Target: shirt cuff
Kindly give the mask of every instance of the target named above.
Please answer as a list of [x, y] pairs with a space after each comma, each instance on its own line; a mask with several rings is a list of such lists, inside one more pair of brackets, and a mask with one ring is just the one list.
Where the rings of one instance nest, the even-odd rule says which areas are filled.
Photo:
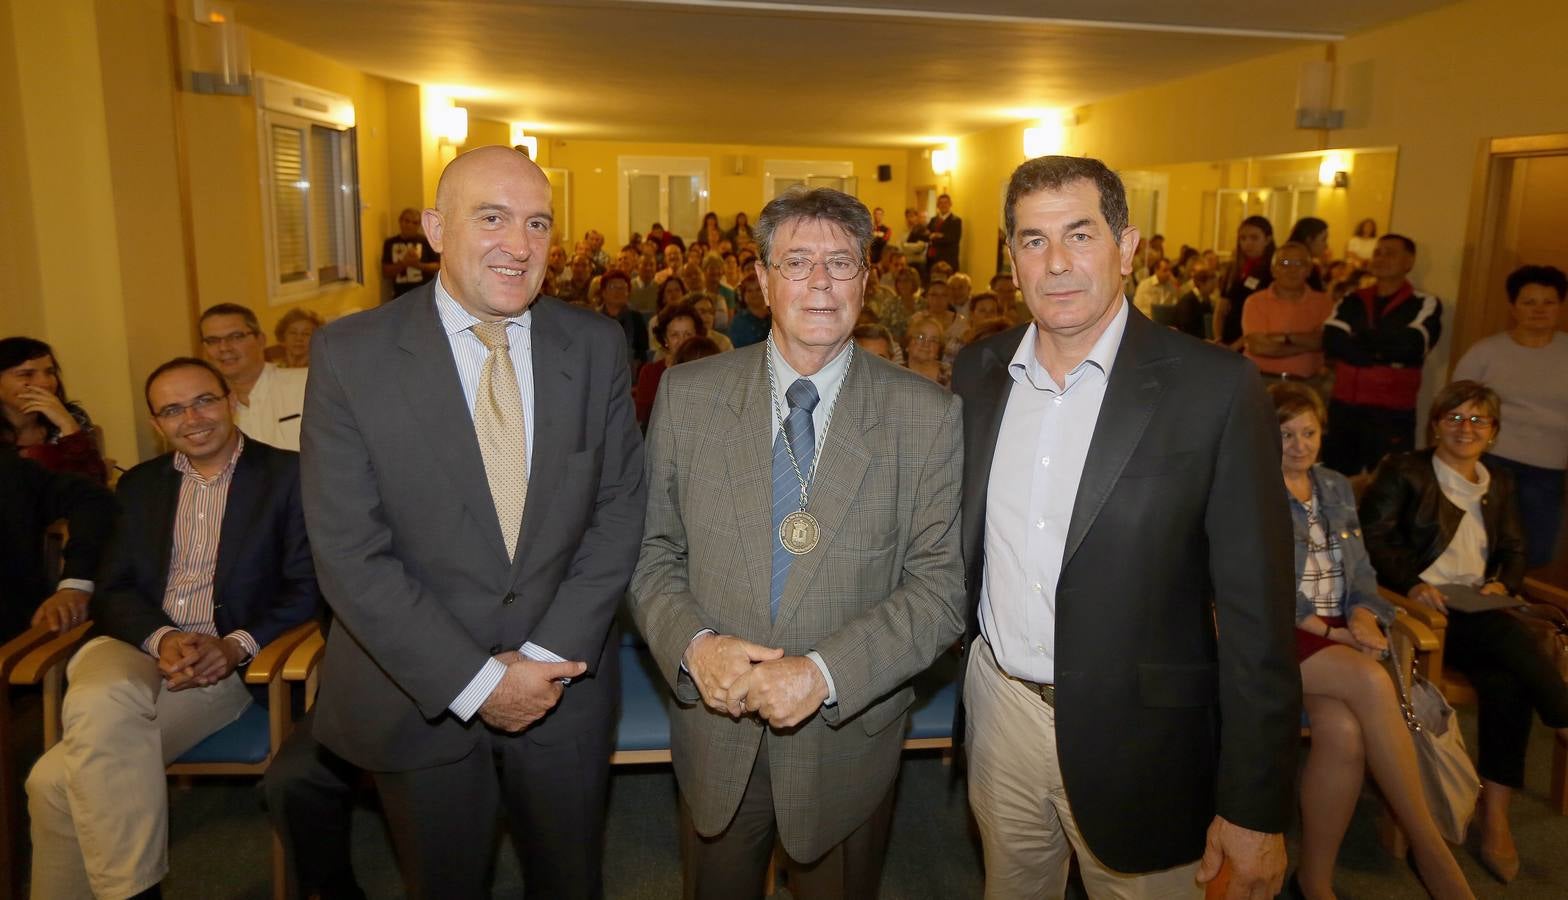
[[81, 591], [90, 594], [94, 593], [95, 584], [92, 580], [75, 578], [67, 578], [61, 580], [57, 586], [57, 590], [64, 590], [69, 589]]
[[159, 656], [159, 646], [164, 637], [169, 633], [178, 632], [180, 629], [170, 626], [163, 626], [158, 629], [149, 636], [142, 644], [142, 650], [155, 658]]
[[259, 645], [255, 638], [246, 630], [240, 629], [232, 632], [223, 638], [227, 640], [233, 640], [245, 650], [246, 656], [242, 663], [247, 663], [254, 658], [259, 651]]
[[[709, 628], [705, 628], [700, 630], [689, 639], [687, 649], [689, 650], [690, 646], [697, 638], [707, 634], [717, 634], [716, 630]], [[685, 651], [683, 651], [682, 658], [680, 664], [680, 671], [689, 673], [685, 663]]]
[[828, 696], [822, 705], [829, 706], [836, 705], [838, 701], [834, 681], [821, 655], [814, 649], [805, 654], [818, 668], [825, 679], [828, 689]]
[[[537, 662], [545, 662], [556, 663], [567, 662], [564, 658], [547, 649], [528, 641], [520, 647], [520, 652], [524, 657]], [[572, 678], [561, 678], [556, 680], [562, 684], [571, 684]]]
[[466, 722], [472, 718], [502, 679], [506, 670], [505, 664], [492, 657], [486, 661], [484, 665], [464, 689], [449, 705], [449, 710], [461, 720]]

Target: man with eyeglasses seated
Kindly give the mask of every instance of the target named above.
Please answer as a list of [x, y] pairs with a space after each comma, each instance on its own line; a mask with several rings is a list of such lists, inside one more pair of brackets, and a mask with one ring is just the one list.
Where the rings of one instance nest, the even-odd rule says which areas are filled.
[[235, 399], [234, 422], [245, 435], [276, 447], [293, 451], [299, 451], [301, 422], [308, 368], [281, 368], [265, 360], [265, 337], [255, 313], [245, 306], [231, 303], [221, 303], [208, 308], [201, 316], [199, 326], [204, 355], [222, 373]]
[[68, 664], [62, 740], [41, 758], [27, 779], [32, 840], [32, 893], [38, 897], [155, 897], [168, 868], [165, 766], [209, 735], [236, 720], [254, 699], [237, 672], [265, 644], [314, 615], [320, 598], [304, 522], [297, 455], [245, 437], [233, 423], [235, 399], [215, 367], [194, 358], [176, 358], [155, 369], [144, 390], [154, 425], [174, 449], [127, 472], [117, 484], [121, 510], [113, 543], [90, 606], [94, 632]]
[[1289, 242], [1277, 249], [1271, 264], [1272, 282], [1247, 298], [1242, 320], [1246, 356], [1256, 365], [1266, 382], [1299, 381], [1325, 396], [1327, 385], [1323, 383], [1323, 324], [1333, 311], [1333, 301], [1327, 294], [1312, 289], [1308, 283], [1313, 264], [1309, 248], [1301, 243]]

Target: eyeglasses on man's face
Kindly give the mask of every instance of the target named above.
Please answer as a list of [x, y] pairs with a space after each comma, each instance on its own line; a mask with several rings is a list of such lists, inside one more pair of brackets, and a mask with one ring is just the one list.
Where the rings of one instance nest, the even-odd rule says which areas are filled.
[[227, 345], [237, 345], [259, 332], [251, 330], [241, 330], [222, 335], [216, 335], [204, 336], [201, 340], [202, 344], [209, 348], [215, 348]]
[[195, 410], [199, 415], [204, 415], [216, 405], [224, 401], [228, 395], [216, 395], [208, 393], [204, 394], [185, 404], [170, 404], [159, 409], [155, 413], [156, 418], [166, 421], [175, 421], [183, 417], [187, 411]]
[[1284, 268], [1303, 268], [1311, 265], [1310, 260], [1287, 258], [1275, 258], [1274, 264]]
[[[864, 261], [848, 256], [832, 256], [820, 262], [831, 279], [838, 281], [850, 281], [865, 269]], [[806, 257], [787, 257], [780, 262], [772, 265], [789, 281], [799, 281], [807, 279], [820, 261]]]
[[1467, 415], [1459, 413], [1451, 413], [1440, 418], [1439, 422], [1449, 427], [1458, 428], [1467, 423], [1476, 429], [1489, 429], [1496, 425], [1497, 420], [1493, 417], [1482, 415]]

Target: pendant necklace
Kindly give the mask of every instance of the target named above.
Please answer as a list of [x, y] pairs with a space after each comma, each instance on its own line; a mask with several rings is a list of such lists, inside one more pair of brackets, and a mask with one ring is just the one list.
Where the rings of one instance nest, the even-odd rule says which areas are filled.
[[[791, 443], [785, 434], [785, 447], [800, 488], [800, 508], [784, 517], [778, 529], [778, 539], [785, 550], [797, 557], [811, 552], [820, 541], [820, 523], [807, 509], [810, 485], [813, 481], [836, 406], [837, 391], [829, 408], [821, 435], [817, 436], [810, 470], [803, 475]], [[780, 408], [776, 388], [776, 379], [772, 358], [774, 350], [771, 334], [768, 339], [767, 369], [771, 402], [780, 432], [784, 433], [784, 417]], [[850, 358], [846, 363], [844, 378], [848, 377], [854, 356], [854, 342], [849, 343]]]

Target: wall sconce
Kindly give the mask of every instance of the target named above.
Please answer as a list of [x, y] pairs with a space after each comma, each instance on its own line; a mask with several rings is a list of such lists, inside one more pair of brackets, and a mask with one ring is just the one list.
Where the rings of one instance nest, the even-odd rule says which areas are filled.
[[1067, 144], [1067, 121], [1063, 114], [1050, 114], [1042, 118], [1037, 126], [1026, 128], [1023, 133], [1023, 146], [1025, 158], [1030, 159], [1062, 153]]
[[538, 137], [527, 135], [523, 123], [514, 122], [510, 124], [509, 133], [510, 138], [509, 142], [511, 146], [525, 153], [530, 159], [537, 160], [538, 152]]
[[1343, 127], [1345, 111], [1332, 108], [1334, 77], [1334, 64], [1327, 61], [1312, 61], [1302, 63], [1298, 76], [1296, 107], [1296, 127], [1307, 129], [1338, 129]]
[[930, 151], [930, 165], [934, 174], [943, 175], [951, 172], [956, 154], [951, 148], [937, 148]]
[[1322, 186], [1348, 188], [1349, 184], [1349, 174], [1352, 168], [1350, 155], [1337, 152], [1325, 153], [1318, 170], [1318, 183]]
[[455, 146], [465, 144], [468, 134], [468, 113], [467, 108], [455, 105], [441, 112], [437, 135], [441, 142]]

